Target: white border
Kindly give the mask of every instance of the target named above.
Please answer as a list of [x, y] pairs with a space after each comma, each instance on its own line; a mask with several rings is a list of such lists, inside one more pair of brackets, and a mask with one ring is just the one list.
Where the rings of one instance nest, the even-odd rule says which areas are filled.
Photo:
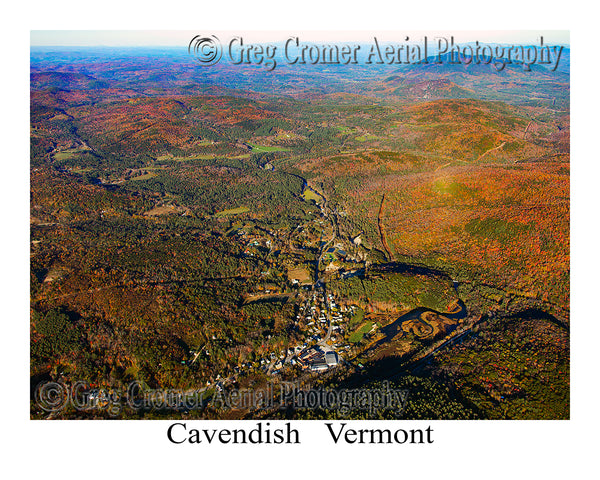
[[[4, 378], [1, 410], [5, 421], [5, 471], [42, 474], [45, 478], [103, 478], [128, 474], [152, 478], [163, 476], [251, 476], [293, 478], [320, 477], [342, 479], [378, 475], [453, 478], [564, 478], [576, 472], [598, 471], [594, 464], [598, 390], [595, 361], [598, 315], [592, 307], [597, 288], [593, 273], [597, 264], [597, 149], [598, 99], [594, 14], [587, 8], [555, 1], [535, 4], [511, 0], [490, 4], [478, 2], [354, 2], [293, 1], [203, 3], [156, 3], [107, 0], [100, 2], [63, 1], [24, 3], [16, 15], [5, 10], [4, 51], [3, 81], [4, 185], [1, 200], [8, 218], [4, 219], [3, 250], [6, 261], [2, 279], [5, 332], [2, 353]], [[302, 445], [267, 448], [251, 446], [177, 446], [168, 444], [165, 433], [169, 422], [30, 422], [28, 402], [29, 355], [28, 279], [29, 155], [29, 29], [167, 29], [248, 31], [253, 30], [305, 31], [310, 30], [384, 31], [403, 30], [492, 30], [571, 29], [572, 64], [572, 289], [572, 377], [572, 421], [540, 422], [401, 422], [400, 426], [434, 425], [436, 443], [431, 446], [333, 446], [320, 422], [297, 422], [304, 435]]]

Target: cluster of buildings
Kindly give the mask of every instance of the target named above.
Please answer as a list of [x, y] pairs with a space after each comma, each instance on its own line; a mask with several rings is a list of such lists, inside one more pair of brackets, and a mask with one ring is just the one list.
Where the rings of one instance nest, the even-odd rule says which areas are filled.
[[335, 351], [331, 350], [324, 351], [321, 347], [316, 346], [305, 350], [297, 358], [298, 365], [303, 369], [307, 369], [315, 372], [324, 371], [334, 367], [340, 362], [337, 354]]

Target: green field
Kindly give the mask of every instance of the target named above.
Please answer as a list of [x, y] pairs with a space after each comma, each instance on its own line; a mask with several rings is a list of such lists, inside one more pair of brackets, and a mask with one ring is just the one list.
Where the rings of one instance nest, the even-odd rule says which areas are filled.
[[224, 155], [216, 153], [211, 153], [209, 154], [197, 154], [185, 157], [180, 156], [162, 155], [157, 157], [157, 161], [160, 162], [172, 161], [173, 162], [189, 162], [201, 160], [234, 159], [238, 160], [250, 158], [251, 154], [231, 155]]
[[361, 323], [362, 323], [364, 316], [364, 310], [361, 308], [357, 308], [356, 312], [349, 322], [348, 327], [350, 329], [354, 328]]
[[350, 335], [348, 341], [351, 343], [359, 343], [363, 338], [364, 334], [368, 333], [372, 328], [373, 326], [373, 322], [369, 321], [368, 321]]
[[288, 151], [289, 149], [283, 147], [275, 146], [263, 146], [255, 144], [249, 143], [247, 144], [252, 147], [252, 151], [255, 152], [260, 153], [267, 152], [284, 151]]
[[68, 149], [70, 150], [65, 150], [58, 152], [57, 151], [54, 155], [54, 159], [58, 161], [70, 160], [71, 159], [76, 158], [78, 154], [82, 152], [82, 150], [76, 149]]
[[149, 179], [157, 176], [157, 174], [153, 172], [148, 172], [144, 174], [136, 177], [131, 178], [131, 180], [136, 181], [148, 180]]
[[83, 168], [72, 168], [70, 171], [73, 173], [79, 174], [83, 174], [89, 172], [93, 170], [94, 169], [90, 167], [87, 167]]
[[181, 162], [199, 160], [210, 160], [216, 158], [216, 154], [203, 154], [199, 155], [195, 155], [187, 157], [180, 157], [168, 155], [157, 156], [157, 161], [161, 162], [164, 161], [170, 161]]
[[366, 135], [362, 135], [355, 138], [356, 141], [363, 142], [371, 140], [375, 140], [379, 138], [375, 136], [370, 134], [364, 134]]
[[234, 215], [248, 212], [249, 208], [243, 206], [237, 208], [225, 210], [216, 213], [215, 216], [217, 218], [230, 215]]
[[303, 193], [303, 198], [307, 201], [315, 201], [317, 204], [321, 199], [321, 197], [313, 191], [307, 188], [306, 188]]

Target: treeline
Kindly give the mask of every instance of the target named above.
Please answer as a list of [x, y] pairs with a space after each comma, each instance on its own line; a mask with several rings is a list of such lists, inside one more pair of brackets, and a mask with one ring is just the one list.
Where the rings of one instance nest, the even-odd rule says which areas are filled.
[[[321, 388], [338, 392], [336, 397], [330, 396], [325, 398], [338, 398], [339, 402], [333, 402], [325, 408], [288, 408], [276, 413], [274, 418], [284, 418], [310, 420], [338, 419], [343, 420], [435, 420], [476, 419], [480, 418], [479, 412], [462, 399], [458, 392], [433, 379], [408, 375], [390, 382], [385, 382], [380, 380], [363, 383], [359, 389], [353, 386], [351, 390], [345, 390], [345, 382], [333, 381], [326, 385], [313, 388], [317, 391]], [[364, 399], [370, 397], [386, 400], [379, 403], [373, 402], [368, 405], [355, 398]], [[350, 393], [355, 393], [357, 397], [353, 398]]]
[[357, 276], [344, 279], [340, 278], [330, 281], [327, 286], [339, 296], [359, 301], [365, 304], [376, 302], [391, 303], [400, 309], [424, 307], [439, 311], [444, 312], [449, 304], [455, 301], [457, 297], [449, 281], [421, 275], [416, 275], [392, 273], [380, 276], [368, 276], [364, 278]]
[[570, 415], [569, 336], [565, 329], [543, 318], [543, 314], [535, 312], [527, 316], [519, 315], [506, 318], [495, 316], [464, 341], [439, 352], [427, 371], [440, 381], [456, 386], [468, 401], [478, 409], [486, 418], [501, 419], [568, 419]]
[[244, 206], [251, 208], [253, 214], [261, 217], [281, 214], [286, 211], [290, 214], [299, 213], [303, 201], [298, 197], [302, 191], [302, 180], [278, 171], [256, 170], [245, 173], [228, 170], [229, 167], [209, 167], [205, 169], [180, 169], [173, 171], [160, 171], [155, 177], [126, 184], [124, 188], [130, 191], [137, 191], [149, 194], [157, 193], [163, 196], [172, 196], [180, 205], [191, 206], [211, 215], [223, 210]]

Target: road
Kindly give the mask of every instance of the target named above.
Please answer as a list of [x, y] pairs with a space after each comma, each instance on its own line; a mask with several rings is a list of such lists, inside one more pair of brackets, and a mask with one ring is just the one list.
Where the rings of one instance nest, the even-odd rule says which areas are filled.
[[384, 230], [383, 219], [383, 211], [385, 199], [385, 193], [382, 197], [380, 206], [378, 214], [378, 227], [381, 239], [382, 244], [386, 252], [388, 257], [388, 261], [394, 262], [394, 258], [392, 254], [386, 239]]
[[503, 147], [506, 143], [507, 142], [502, 142], [500, 145], [489, 149], [479, 156], [476, 161], [478, 161], [482, 158], [489, 153], [493, 151], [498, 150]]
[[325, 300], [327, 308], [326, 318], [327, 318], [328, 323], [328, 327], [326, 336], [320, 341], [316, 344], [323, 347], [328, 346], [327, 343], [329, 340], [331, 335], [332, 329], [332, 322], [331, 317], [330, 304], [326, 296], [326, 293], [324, 287], [323, 289], [323, 293]]

